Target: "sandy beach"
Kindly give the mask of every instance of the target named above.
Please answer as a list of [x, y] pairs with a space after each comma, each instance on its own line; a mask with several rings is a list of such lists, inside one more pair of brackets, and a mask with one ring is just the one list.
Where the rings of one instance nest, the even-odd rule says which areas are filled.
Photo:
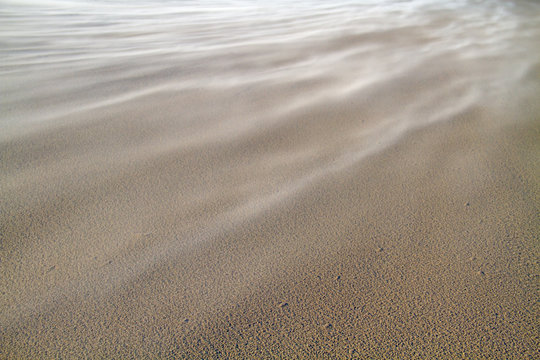
[[[76, 51], [68, 40], [80, 35], [58, 33], [27, 35], [28, 26], [64, 14], [62, 5], [51, 5], [49, 16], [30, 14], [28, 6], [13, 3], [0, 14], [3, 24], [6, 62], [0, 69], [7, 96], [0, 100], [0, 359], [275, 359], [534, 359], [539, 357], [540, 113], [540, 57], [532, 50], [540, 30], [540, 8], [532, 2], [515, 2], [515, 7], [466, 5], [433, 10], [425, 0], [404, 8], [391, 6], [355, 8], [338, 5], [275, 11], [240, 2], [234, 27], [222, 8], [179, 8], [169, 22], [133, 34], [132, 19], [119, 10], [88, 8], [70, 27], [98, 17], [105, 25]], [[385, 29], [371, 27], [386, 18]], [[304, 16], [294, 21], [286, 16], [299, 13]], [[169, 10], [151, 15], [162, 19]], [[327, 31], [313, 32], [328, 22]], [[176, 49], [170, 44], [186, 40]]]

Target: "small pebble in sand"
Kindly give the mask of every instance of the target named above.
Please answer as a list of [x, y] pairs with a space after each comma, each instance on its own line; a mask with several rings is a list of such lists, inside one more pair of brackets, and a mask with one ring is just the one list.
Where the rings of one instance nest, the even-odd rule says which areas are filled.
[[484, 271], [478, 271], [477, 274], [482, 276], [486, 276], [485, 275]]
[[339, 274], [337, 277], [336, 275], [336, 280], [340, 280], [341, 278], [341, 277]]
[[376, 250], [376, 252], [383, 252], [384, 249], [382, 247], [378, 247]]
[[189, 321], [188, 317], [187, 319], [186, 317], [183, 321], [184, 323], [188, 323]]
[[475, 258], [477, 257], [473, 256], [469, 258], [469, 261], [474, 261], [477, 259]]
[[278, 305], [278, 307], [282, 309], [288, 306], [288, 303], [284, 302], [280, 302]]
[[469, 202], [466, 202], [465, 206], [468, 206], [466, 207], [470, 206], [470, 203]]
[[332, 328], [332, 324], [331, 323], [327, 323], [323, 325], [323, 328], [327, 330]]

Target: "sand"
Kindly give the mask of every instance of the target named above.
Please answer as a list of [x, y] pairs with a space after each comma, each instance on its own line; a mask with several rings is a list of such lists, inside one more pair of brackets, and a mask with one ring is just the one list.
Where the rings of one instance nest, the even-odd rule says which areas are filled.
[[295, 8], [267, 2], [242, 2], [240, 7], [162, 7], [141, 0], [133, 13], [107, 1], [81, 9], [59, 7], [31, 12], [11, 3], [0, 14], [2, 50], [0, 113], [0, 359], [539, 359], [540, 111], [540, 62], [537, 56], [540, 8], [532, 2], [451, 2], [429, 6], [430, 1], [384, 2], [380, 6], [302, 2]]
[[[324, 175], [311, 175], [284, 187], [280, 178], [310, 168], [313, 155], [299, 161], [274, 155], [298, 147], [298, 134], [286, 126], [231, 142], [163, 150], [146, 158], [135, 149], [137, 162], [127, 153], [120, 157], [85, 153], [87, 147], [106, 149], [146, 131], [143, 127], [130, 127], [132, 133], [122, 139], [110, 123], [98, 122], [57, 128], [2, 144], [4, 176], [2, 190], [1, 358], [14, 358], [474, 358], [535, 358], [538, 354], [538, 133], [538, 120], [487, 127], [483, 121], [492, 115], [473, 108], [447, 121], [413, 130], [390, 146], [339, 165], [341, 160], [332, 158]], [[317, 140], [323, 142], [327, 132], [322, 123]], [[260, 196], [245, 202], [255, 190]]]

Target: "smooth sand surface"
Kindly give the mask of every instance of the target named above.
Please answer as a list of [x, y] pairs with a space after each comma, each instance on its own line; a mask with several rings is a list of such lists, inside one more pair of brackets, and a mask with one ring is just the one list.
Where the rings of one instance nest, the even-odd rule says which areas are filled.
[[[84, 129], [70, 127], [3, 145], [2, 152], [21, 173], [4, 183], [2, 221], [2, 358], [96, 357], [265, 358], [275, 357], [326, 358], [438, 358], [534, 358], [538, 353], [538, 121], [487, 129], [481, 125], [489, 115], [472, 109], [444, 123], [414, 131], [387, 148], [317, 177], [312, 175], [294, 187], [272, 188], [272, 182], [311, 163], [265, 156], [297, 146], [293, 129], [277, 130], [264, 137], [206, 147], [200, 151], [166, 151], [157, 158], [132, 165], [126, 155], [124, 165], [86, 174], [77, 168], [92, 169], [92, 157], [77, 155], [102, 124]], [[24, 157], [33, 156], [34, 148], [42, 149], [40, 165], [56, 159], [57, 168], [28, 164]], [[242, 201], [253, 188], [258, 191], [267, 186], [274, 191], [256, 201]], [[207, 188], [207, 198], [191, 199]], [[327, 133], [322, 128], [318, 140], [323, 141]], [[70, 157], [89, 162], [76, 164]], [[71, 179], [59, 176], [73, 171]]]
[[[256, 9], [222, 21], [214, 8], [177, 19], [181, 11], [159, 13], [156, 28], [121, 27], [141, 21], [138, 11], [132, 19], [121, 11], [106, 35], [86, 21], [73, 34], [96, 31], [100, 37], [74, 38], [62, 28], [35, 35], [53, 48], [49, 57], [26, 58], [16, 47], [0, 72], [8, 90], [2, 104], [0, 144], [0, 359], [272, 359], [535, 359], [539, 358], [540, 113], [540, 61], [534, 55], [540, 19], [531, 11], [508, 10], [505, 4], [423, 8], [425, 1], [414, 1], [405, 7], [328, 8], [280, 13]], [[96, 6], [82, 12], [107, 22], [114, 9], [99, 13]], [[317, 32], [321, 23], [336, 26], [336, 31]], [[24, 27], [22, 35], [11, 42], [31, 40]], [[35, 13], [28, 24], [37, 24], [41, 13]], [[78, 45], [71, 56], [68, 39]], [[16, 28], [17, 20], [3, 26]]]

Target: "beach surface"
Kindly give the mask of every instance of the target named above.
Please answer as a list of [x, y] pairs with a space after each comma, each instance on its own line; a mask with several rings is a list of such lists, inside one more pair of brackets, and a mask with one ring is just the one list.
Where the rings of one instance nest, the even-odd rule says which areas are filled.
[[39, 5], [11, 0], [0, 6], [0, 85], [0, 336], [0, 359], [83, 358], [290, 359], [534, 359], [539, 357], [540, 115], [540, 5], [533, 1], [456, 1], [449, 5], [435, 0], [340, 2], [301, 1], [297, 4], [211, 1], [181, 3], [136, 1], [129, 5], [108, 2], [52, 1]]

